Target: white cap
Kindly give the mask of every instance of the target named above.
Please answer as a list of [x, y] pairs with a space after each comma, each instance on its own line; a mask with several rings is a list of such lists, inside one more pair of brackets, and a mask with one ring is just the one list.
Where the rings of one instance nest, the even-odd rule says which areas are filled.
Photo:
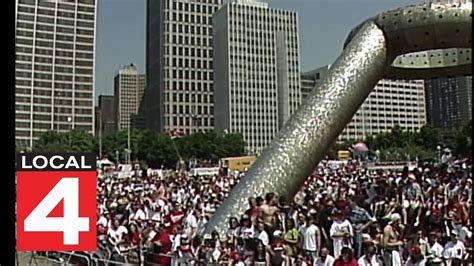
[[389, 218], [389, 224], [391, 224], [401, 219], [401, 218], [400, 214], [396, 213], [394, 213], [390, 215]]
[[281, 236], [282, 235], [282, 231], [278, 230], [276, 230], [275, 232], [274, 230], [273, 236]]

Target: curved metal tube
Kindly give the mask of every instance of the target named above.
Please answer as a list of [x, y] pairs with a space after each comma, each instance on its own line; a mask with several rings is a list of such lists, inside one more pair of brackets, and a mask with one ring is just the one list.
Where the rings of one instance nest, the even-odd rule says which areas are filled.
[[385, 39], [383, 31], [370, 20], [361, 29], [336, 61], [329, 71], [327, 77], [317, 91], [312, 93], [279, 133], [277, 138], [266, 149], [242, 179], [233, 189], [229, 196], [214, 214], [206, 227], [207, 232], [214, 230], [223, 231], [226, 227], [228, 218], [244, 212], [248, 207], [248, 197], [259, 195], [269, 192], [274, 192], [279, 195], [292, 196], [300, 189], [309, 173], [314, 169], [329, 147], [333, 143], [376, 84], [389, 65]]
[[234, 187], [229, 196], [219, 207], [208, 223], [205, 232], [216, 230], [221, 232], [225, 230], [228, 219], [233, 216], [237, 217], [248, 208], [247, 199], [252, 196], [256, 196], [271, 192], [289, 199], [297, 193], [310, 173], [324, 156], [329, 147], [336, 139], [381, 78], [423, 78], [441, 75], [448, 76], [458, 76], [472, 73], [470, 58], [466, 57], [463, 62], [440, 63], [429, 66], [424, 66], [419, 69], [409, 61], [407, 66], [399, 57], [404, 54], [434, 49], [467, 48], [472, 46], [471, 22], [472, 18], [472, 7], [468, 4], [461, 5], [445, 4], [420, 4], [385, 12], [361, 24], [350, 33], [345, 43], [345, 49], [330, 69], [320, 87], [312, 92], [305, 102], [289, 120], [274, 140], [265, 150], [238, 184]]

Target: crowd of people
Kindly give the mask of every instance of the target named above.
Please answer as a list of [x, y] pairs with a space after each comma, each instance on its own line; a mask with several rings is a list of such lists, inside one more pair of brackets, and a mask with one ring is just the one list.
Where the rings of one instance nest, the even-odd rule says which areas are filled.
[[375, 171], [369, 170], [359, 161], [351, 161], [338, 167], [330, 167], [324, 160], [308, 179], [304, 186], [294, 199], [286, 199], [272, 193], [248, 198], [248, 210], [238, 216], [229, 218], [226, 232], [215, 231], [211, 234], [202, 234], [206, 223], [244, 173], [225, 171], [218, 175], [206, 176], [190, 176], [187, 171], [171, 172], [164, 175], [136, 176], [130, 179], [117, 180], [108, 175], [98, 182], [98, 217], [97, 226], [99, 249], [109, 258], [134, 264], [144, 261], [153, 265], [314, 265], [322, 266], [383, 265], [466, 265], [472, 258], [472, 196], [473, 190], [470, 160], [459, 160], [445, 164], [420, 164], [412, 170], [406, 167], [401, 171], [379, 170]]

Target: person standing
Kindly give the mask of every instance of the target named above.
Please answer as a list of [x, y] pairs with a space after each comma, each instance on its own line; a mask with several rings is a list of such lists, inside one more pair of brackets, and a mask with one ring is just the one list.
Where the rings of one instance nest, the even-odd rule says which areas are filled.
[[341, 250], [345, 247], [350, 247], [352, 243], [353, 233], [353, 229], [351, 223], [346, 219], [345, 215], [345, 211], [337, 209], [335, 212], [334, 220], [331, 226], [330, 231], [330, 237], [333, 239], [334, 257], [338, 258], [341, 254]]
[[390, 215], [388, 224], [385, 227], [383, 231], [383, 237], [382, 241], [383, 251], [384, 265], [389, 266], [401, 266], [402, 264], [400, 253], [400, 249], [404, 244], [404, 242], [400, 240], [399, 223], [400, 225], [401, 216], [397, 213], [393, 213], [395, 214]]
[[364, 255], [360, 257], [357, 263], [358, 263], [358, 266], [382, 266], [383, 264], [377, 257], [375, 248], [372, 244], [371, 246], [368, 246]]
[[362, 234], [375, 220], [373, 217], [371, 217], [367, 211], [359, 206], [358, 203], [360, 200], [353, 197], [348, 198], [348, 218], [351, 223], [355, 229], [353, 243], [354, 241], [354, 249], [356, 257], [360, 257], [362, 254], [363, 239]]
[[334, 266], [357, 266], [357, 260], [354, 258], [352, 249], [349, 247], [346, 246], [341, 249], [341, 254], [335, 261], [333, 265]]
[[451, 240], [445, 245], [444, 250], [444, 257], [447, 261], [448, 265], [454, 266], [458, 266], [462, 265], [462, 261], [465, 254], [465, 248], [464, 243], [460, 240], [459, 239], [459, 234], [457, 230], [452, 230], [451, 233]]
[[303, 240], [303, 244], [302, 248], [304, 257], [313, 262], [318, 258], [321, 242], [320, 229], [315, 225], [312, 216], [307, 216], [305, 225], [300, 228], [300, 232], [302, 236]]
[[285, 252], [289, 257], [293, 257], [298, 253], [298, 249], [300, 241], [300, 233], [295, 227], [295, 221], [291, 218], [290, 217], [287, 221], [287, 225], [288, 227], [286, 232], [283, 236], [283, 238], [285, 245]]
[[321, 247], [321, 252], [319, 258], [317, 259], [313, 265], [316, 266], [333, 266], [335, 259], [334, 257], [330, 255], [329, 249], [325, 247], [323, 247], [322, 249]]

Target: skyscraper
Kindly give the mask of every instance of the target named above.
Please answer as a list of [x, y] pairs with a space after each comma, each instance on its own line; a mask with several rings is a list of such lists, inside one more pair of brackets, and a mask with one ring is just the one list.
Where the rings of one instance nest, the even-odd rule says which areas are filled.
[[16, 144], [25, 147], [32, 147], [34, 142], [46, 131], [53, 130], [60, 132], [65, 132], [75, 128], [94, 133], [94, 63], [96, 16], [96, 0], [53, 1], [31, 0], [16, 0], [15, 67], [15, 120]]
[[212, 39], [212, 15], [222, 4], [223, 0], [202, 0], [198, 1], [180, 0], [147, 0], [147, 36], [146, 47], [147, 83], [145, 108], [147, 128], [160, 131], [165, 130], [177, 129], [189, 134], [197, 131], [213, 129], [214, 124], [213, 111], [213, 62]]
[[322, 79], [326, 74], [330, 67], [330, 65], [327, 65], [320, 68], [305, 72], [301, 73], [301, 95], [303, 103], [305, 101], [304, 100], [315, 88], [319, 86], [322, 80]]
[[[389, 80], [383, 79], [380, 80], [338, 138], [339, 141], [353, 140], [360, 141], [371, 135], [387, 131], [397, 125], [406, 130], [416, 131], [426, 124], [425, 89], [425, 84], [423, 80]], [[304, 73], [310, 73], [313, 78], [312, 82], [316, 84], [320, 83], [327, 73], [328, 67], [326, 66]], [[308, 93], [303, 95], [307, 97]], [[307, 74], [304, 75], [309, 78]]]
[[96, 108], [96, 135], [99, 135], [99, 132], [102, 131], [101, 133], [103, 136], [112, 133], [116, 131], [115, 112], [114, 107], [115, 103], [114, 96], [110, 95], [100, 95], [98, 99], [98, 105]]
[[214, 15], [214, 54], [215, 108], [216, 130], [242, 133], [249, 153], [258, 153], [268, 144], [301, 102], [300, 88], [298, 30], [297, 16], [296, 12], [271, 8], [267, 3], [253, 0], [238, 0], [227, 4]]
[[139, 74], [137, 67], [133, 64], [122, 66], [115, 75], [114, 86], [115, 113], [116, 129], [119, 130], [127, 129], [131, 127], [132, 116], [137, 115], [143, 95], [145, 89], [146, 77], [144, 74]]
[[466, 77], [446, 78], [439, 78], [426, 80], [426, 100], [428, 123], [440, 129], [445, 132], [452, 132], [466, 125], [472, 118], [472, 76], [464, 76]]

